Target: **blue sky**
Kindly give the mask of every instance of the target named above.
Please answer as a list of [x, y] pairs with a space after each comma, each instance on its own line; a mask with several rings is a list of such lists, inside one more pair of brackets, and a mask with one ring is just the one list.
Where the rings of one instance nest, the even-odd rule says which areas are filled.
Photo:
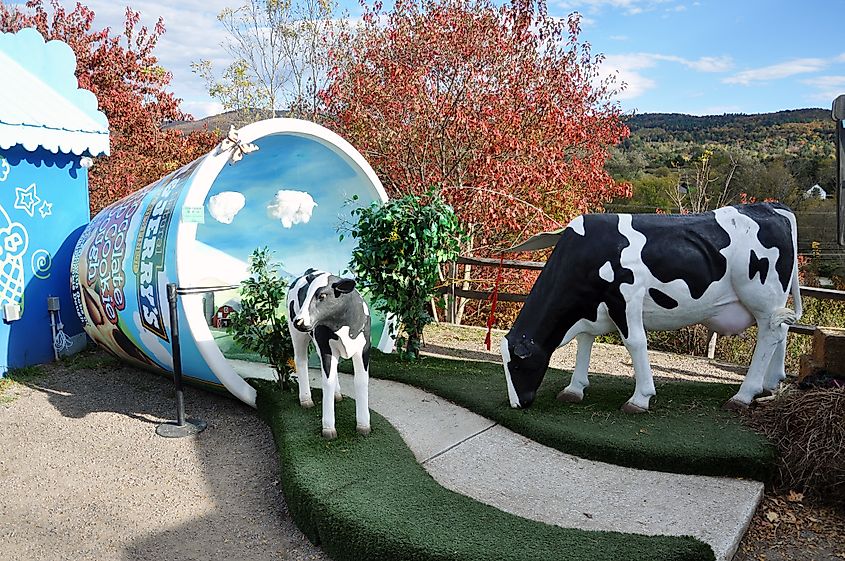
[[[807, 107], [829, 107], [834, 97], [845, 92], [845, 42], [842, 28], [845, 21], [845, 0], [617, 0], [554, 0], [548, 5], [551, 15], [563, 17], [576, 10], [583, 15], [582, 39], [591, 43], [594, 52], [607, 55], [604, 72], [617, 72], [628, 88], [617, 97], [625, 111], [718, 114], [726, 112], [752, 113]], [[143, 21], [150, 24], [161, 14], [168, 29], [157, 50], [161, 63], [173, 73], [172, 91], [184, 100], [183, 109], [199, 118], [220, 111], [220, 107], [205, 93], [202, 82], [190, 71], [190, 62], [209, 58], [220, 68], [228, 61], [219, 44], [224, 34], [214, 16], [223, 8], [240, 6], [242, 0], [182, 0], [176, 3], [159, 0], [134, 0], [130, 5], [141, 12]], [[97, 14], [96, 24], [119, 29], [125, 3], [112, 0], [90, 0], [86, 2]], [[345, 0], [341, 5], [353, 16], [361, 12], [355, 0]], [[62, 0], [68, 7], [73, 0]]]

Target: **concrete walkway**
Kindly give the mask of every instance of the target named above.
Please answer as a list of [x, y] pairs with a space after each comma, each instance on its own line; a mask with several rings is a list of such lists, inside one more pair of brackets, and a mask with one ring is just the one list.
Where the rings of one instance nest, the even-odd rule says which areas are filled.
[[[404, 384], [371, 378], [369, 388], [370, 406], [394, 425], [422, 465], [444, 487], [515, 515], [563, 527], [654, 535], [691, 535], [709, 544], [719, 561], [731, 559], [763, 495], [763, 483], [738, 479], [683, 475], [633, 469], [579, 458], [539, 444], [437, 396]], [[264, 366], [242, 362], [236, 369], [254, 376], [271, 377]], [[341, 385], [344, 395], [352, 394], [352, 376], [341, 374]], [[320, 371], [311, 371], [312, 386], [320, 387]]]

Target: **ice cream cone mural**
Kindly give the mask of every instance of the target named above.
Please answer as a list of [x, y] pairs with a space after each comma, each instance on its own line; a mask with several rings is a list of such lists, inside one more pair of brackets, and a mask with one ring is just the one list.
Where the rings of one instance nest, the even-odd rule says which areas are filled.
[[7, 304], [15, 304], [22, 305], [25, 285], [23, 256], [27, 252], [29, 236], [23, 225], [17, 222], [13, 222], [4, 208], [0, 204], [0, 305]]

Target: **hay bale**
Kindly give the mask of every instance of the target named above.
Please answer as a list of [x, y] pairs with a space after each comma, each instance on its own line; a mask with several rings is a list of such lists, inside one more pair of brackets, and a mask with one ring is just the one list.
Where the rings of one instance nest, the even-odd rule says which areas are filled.
[[801, 391], [793, 387], [786, 390], [775, 399], [762, 404], [751, 412], [748, 419], [750, 425], [767, 436], [776, 446], [779, 452], [778, 479], [775, 484], [783, 489], [803, 489], [826, 499], [835, 501], [845, 499], [845, 388], [824, 388]]

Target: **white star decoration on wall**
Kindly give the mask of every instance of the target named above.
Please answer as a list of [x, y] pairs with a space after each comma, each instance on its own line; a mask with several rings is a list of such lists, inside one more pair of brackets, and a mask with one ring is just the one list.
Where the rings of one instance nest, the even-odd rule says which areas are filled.
[[26, 188], [16, 188], [16, 199], [13, 208], [25, 211], [30, 217], [34, 217], [35, 207], [42, 201], [37, 195], [35, 182]]
[[52, 214], [52, 203], [48, 202], [45, 199], [39, 208], [39, 212], [42, 218], [46, 218], [48, 216]]

